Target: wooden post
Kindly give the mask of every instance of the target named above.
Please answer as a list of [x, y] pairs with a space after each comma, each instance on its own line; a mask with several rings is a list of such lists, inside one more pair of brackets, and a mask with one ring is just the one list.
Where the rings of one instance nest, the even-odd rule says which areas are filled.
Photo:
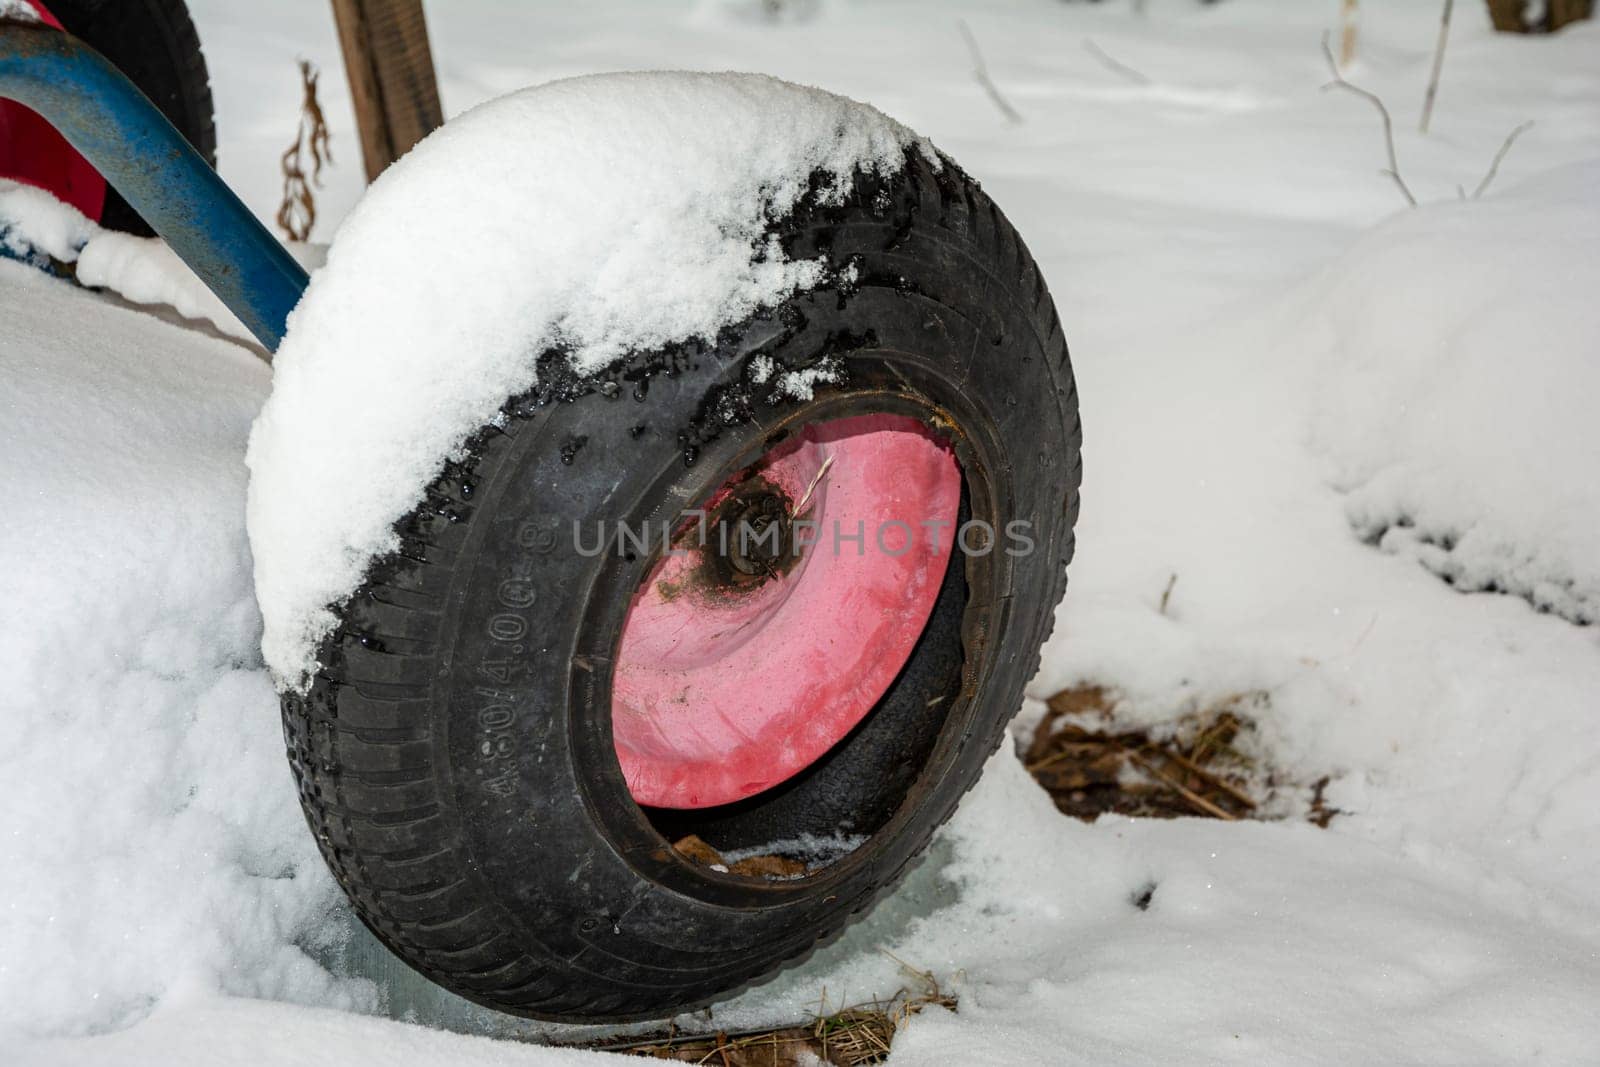
[[1542, 19], [1529, 23], [1525, 18], [1527, 7], [1525, 0], [1488, 0], [1492, 23], [1498, 32], [1543, 33], [1554, 32], [1571, 22], [1591, 18], [1593, 11], [1593, 0], [1547, 0], [1544, 6]]
[[1356, 53], [1359, 15], [1358, 0], [1343, 0], [1341, 7], [1341, 43], [1339, 65], [1341, 71], [1348, 69], [1354, 60]]
[[368, 182], [376, 178], [386, 167], [442, 123], [442, 113], [421, 0], [331, 0], [357, 121]]

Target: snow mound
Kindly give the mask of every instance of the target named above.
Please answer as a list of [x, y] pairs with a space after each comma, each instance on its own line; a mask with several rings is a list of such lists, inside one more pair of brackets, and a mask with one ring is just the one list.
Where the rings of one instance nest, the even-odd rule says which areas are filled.
[[1320, 304], [1308, 319], [1318, 382], [1311, 430], [1313, 447], [1331, 463], [1333, 483], [1347, 493], [1347, 517], [1359, 535], [1386, 551], [1413, 558], [1460, 590], [1510, 593], [1574, 622], [1600, 622], [1600, 558], [1593, 549], [1600, 524], [1600, 495], [1590, 491], [1600, 457], [1600, 306], [1600, 159], [1547, 174], [1498, 197], [1409, 212], [1366, 236], [1312, 287]]
[[43, 190], [0, 178], [0, 244], [11, 257], [46, 267], [52, 259], [64, 264], [75, 264], [75, 278], [83, 285], [107, 290], [134, 304], [167, 306], [185, 318], [209, 322], [222, 332], [239, 339], [253, 342], [253, 336], [164, 241], [105, 229]]
[[36, 22], [40, 21], [37, 11], [25, 0], [0, 0], [0, 18], [12, 19], [25, 22]]
[[0, 665], [0, 769], [8, 816], [0, 862], [0, 1050], [14, 1033], [87, 1033], [129, 1024], [176, 991], [224, 991], [354, 1008], [373, 1006], [371, 987], [333, 979], [302, 947], [317, 944], [339, 894], [303, 824], [285, 762], [276, 696], [258, 653], [260, 622], [253, 600], [243, 512], [245, 476], [240, 459], [249, 425], [268, 388], [268, 367], [240, 348], [114, 305], [28, 267], [0, 260], [0, 499]]
[[40, 253], [63, 262], [71, 262], [83, 246], [100, 228], [76, 209], [62, 202], [43, 190], [0, 177], [0, 246], [11, 257], [30, 261]]
[[421, 499], [425, 488], [470, 435], [495, 419], [505, 401], [535, 384], [535, 358], [560, 348], [580, 374], [597, 370], [631, 352], [705, 336], [824, 278], [824, 262], [790, 262], [766, 236], [768, 223], [796, 205], [818, 171], [832, 179], [837, 196], [856, 169], [893, 173], [914, 145], [933, 155], [909, 130], [868, 107], [821, 91], [749, 74], [638, 73], [575, 78], [525, 90], [480, 106], [437, 131], [381, 177], [341, 227], [327, 263], [290, 319], [288, 335], [276, 358], [273, 391], [251, 434], [248, 520], [265, 629], [264, 654], [280, 685], [299, 689], [315, 666], [315, 649], [374, 558], [397, 547], [393, 526]]

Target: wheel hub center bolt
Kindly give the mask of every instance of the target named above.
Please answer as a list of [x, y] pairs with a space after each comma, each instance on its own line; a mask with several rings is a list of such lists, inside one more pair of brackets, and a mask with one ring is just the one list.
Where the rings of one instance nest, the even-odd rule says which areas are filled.
[[778, 493], [763, 490], [752, 495], [734, 509], [722, 532], [726, 539], [726, 557], [729, 564], [739, 574], [752, 577], [772, 576], [791, 548], [791, 526], [786, 500]]

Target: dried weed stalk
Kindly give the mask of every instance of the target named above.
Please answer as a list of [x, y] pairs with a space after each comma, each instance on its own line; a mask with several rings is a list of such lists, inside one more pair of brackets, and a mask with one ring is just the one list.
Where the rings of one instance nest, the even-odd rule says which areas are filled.
[[[303, 103], [294, 143], [282, 154], [281, 163], [284, 182], [282, 200], [276, 216], [277, 224], [289, 241], [303, 241], [308, 238], [315, 223], [316, 211], [313, 187], [320, 188], [322, 165], [332, 162], [327, 125], [317, 96], [319, 72], [309, 61], [303, 59], [298, 62], [303, 88]], [[306, 174], [306, 159], [310, 159], [310, 175]]]

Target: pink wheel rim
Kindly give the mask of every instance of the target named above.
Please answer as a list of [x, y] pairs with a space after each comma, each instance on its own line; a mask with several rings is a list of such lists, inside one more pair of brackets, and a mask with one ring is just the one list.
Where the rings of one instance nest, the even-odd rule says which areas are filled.
[[734, 802], [767, 790], [808, 767], [849, 733], [880, 700], [906, 662], [928, 621], [949, 561], [960, 503], [961, 475], [954, 453], [921, 422], [908, 416], [865, 415], [812, 424], [721, 486], [681, 528], [633, 598], [620, 644], [613, 682], [613, 732], [617, 757], [632, 796], [640, 805], [697, 809]]

